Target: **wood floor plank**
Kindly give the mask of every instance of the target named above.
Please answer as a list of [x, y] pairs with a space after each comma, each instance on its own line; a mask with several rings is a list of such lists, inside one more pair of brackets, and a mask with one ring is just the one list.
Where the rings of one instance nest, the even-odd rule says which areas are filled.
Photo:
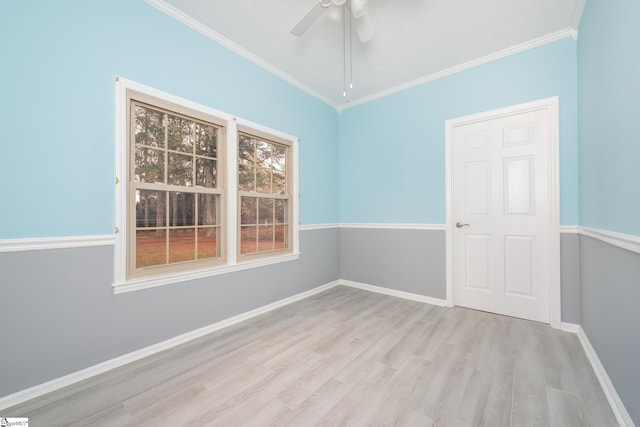
[[590, 423], [585, 416], [582, 403], [579, 398], [572, 394], [549, 386], [546, 389], [547, 395], [547, 399], [549, 410], [549, 423], [551, 427], [580, 426], [589, 427]]
[[482, 371], [475, 370], [470, 363], [467, 368], [473, 370], [469, 379], [468, 386], [465, 390], [457, 412], [457, 416], [453, 424], [459, 426], [477, 426], [482, 424], [488, 400], [493, 374], [492, 369], [486, 369]]
[[393, 424], [403, 409], [416, 384], [415, 379], [421, 377], [429, 366], [429, 362], [416, 357], [411, 357], [405, 364], [400, 367], [384, 386], [374, 388], [378, 392], [373, 392], [365, 410], [355, 421], [353, 425], [360, 426], [388, 426]]
[[583, 409], [589, 422], [594, 426], [618, 426], [610, 406], [607, 401], [603, 391], [580, 343], [576, 335], [569, 334], [563, 335], [564, 344], [570, 359], [573, 370], [573, 378], [576, 383], [579, 395], [583, 403]]
[[[69, 427], [108, 427], [125, 425], [131, 422], [131, 417], [123, 405], [119, 404], [90, 417], [70, 425]], [[30, 419], [31, 425], [49, 425], [49, 423], [45, 420]]]
[[546, 396], [546, 389], [544, 365], [543, 365], [537, 325], [530, 322], [521, 321], [516, 323], [515, 334], [513, 338], [517, 345], [517, 351], [514, 368], [513, 391], [511, 418], [511, 426], [549, 425], [549, 415]]
[[615, 426], [616, 421], [590, 364], [576, 336], [532, 322], [460, 308], [438, 307], [348, 287], [339, 286], [149, 357], [3, 411], [3, 415], [28, 417], [33, 425], [62, 426], [153, 426], [157, 425], [276, 426], [372, 426], [469, 426], [572, 425]]

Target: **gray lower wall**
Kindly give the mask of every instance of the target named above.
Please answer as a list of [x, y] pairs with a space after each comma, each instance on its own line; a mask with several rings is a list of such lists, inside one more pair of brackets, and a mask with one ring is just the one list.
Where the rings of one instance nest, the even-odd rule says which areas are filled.
[[339, 279], [339, 229], [306, 230], [300, 233], [300, 259], [275, 265], [129, 293], [114, 295], [111, 286], [113, 275], [113, 246], [6, 253], [0, 253], [0, 299], [2, 303], [0, 327], [0, 396], [4, 396], [145, 347]]
[[629, 251], [586, 236], [580, 236], [581, 312], [581, 325], [630, 415], [636, 425], [640, 425], [640, 266], [640, 254]]
[[579, 235], [576, 233], [561, 233], [560, 237], [561, 255], [561, 318], [562, 322], [577, 324], [581, 324], [581, 307], [580, 303], [581, 297], [580, 268], [580, 246]]
[[[445, 231], [359, 228], [333, 228], [300, 232], [301, 255], [299, 260], [265, 267], [114, 296], [111, 287], [113, 272], [113, 250], [112, 246], [8, 253], [0, 253], [0, 297], [3, 319], [0, 323], [2, 350], [0, 354], [0, 396], [4, 396], [99, 363], [333, 281], [340, 278], [441, 299], [446, 298], [445, 257]], [[582, 242], [576, 234], [561, 234], [562, 277], [562, 318], [563, 322], [582, 323], [581, 312], [587, 307], [590, 323], [597, 312], [581, 302], [580, 272]]]
[[[437, 230], [416, 230], [361, 228], [341, 228], [340, 233], [340, 273], [342, 279], [350, 280], [441, 299], [446, 299], [446, 232]], [[577, 233], [561, 233], [561, 280], [562, 322], [580, 324], [580, 303], [579, 242]]]
[[340, 273], [342, 279], [364, 283], [441, 299], [446, 299], [446, 244], [444, 231], [366, 228], [340, 228]]

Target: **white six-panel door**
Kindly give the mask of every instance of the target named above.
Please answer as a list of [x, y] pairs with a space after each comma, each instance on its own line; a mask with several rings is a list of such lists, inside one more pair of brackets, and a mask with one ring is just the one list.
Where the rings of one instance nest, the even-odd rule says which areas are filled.
[[531, 109], [526, 107], [524, 111], [512, 112], [484, 119], [466, 121], [450, 127], [452, 150], [450, 178], [452, 211], [450, 217], [452, 238], [454, 299], [456, 305], [548, 323], [550, 322], [550, 292], [553, 263], [550, 256], [553, 241], [551, 231], [552, 212], [550, 188], [553, 166], [550, 161], [550, 110], [546, 108]]

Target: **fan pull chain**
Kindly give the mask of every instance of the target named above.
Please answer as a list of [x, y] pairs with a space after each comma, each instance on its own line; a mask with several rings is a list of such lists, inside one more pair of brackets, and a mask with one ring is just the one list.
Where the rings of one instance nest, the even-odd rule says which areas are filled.
[[353, 33], [352, 24], [352, 20], [351, 1], [349, 0], [347, 3], [349, 8], [348, 12], [349, 16], [349, 50], [350, 48], [349, 56], [349, 60], [350, 74], [349, 78], [350, 84], [349, 86], [352, 90], [353, 86], [353, 60], [352, 37]]
[[346, 3], [344, 7], [343, 5], [343, 17], [342, 21], [343, 31], [343, 50], [342, 54], [343, 58], [343, 97], [346, 97], [346, 14], [347, 10], [346, 7]]

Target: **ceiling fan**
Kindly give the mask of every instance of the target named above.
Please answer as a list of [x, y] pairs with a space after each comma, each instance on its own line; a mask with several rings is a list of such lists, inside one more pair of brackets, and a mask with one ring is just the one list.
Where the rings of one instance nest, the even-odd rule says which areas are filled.
[[345, 8], [350, 10], [351, 16], [353, 20], [353, 26], [361, 42], [365, 43], [371, 40], [374, 34], [373, 24], [366, 10], [367, 6], [367, 0], [318, 0], [312, 7], [290, 31], [290, 33], [296, 36], [301, 36], [323, 15], [326, 10], [332, 6]]

